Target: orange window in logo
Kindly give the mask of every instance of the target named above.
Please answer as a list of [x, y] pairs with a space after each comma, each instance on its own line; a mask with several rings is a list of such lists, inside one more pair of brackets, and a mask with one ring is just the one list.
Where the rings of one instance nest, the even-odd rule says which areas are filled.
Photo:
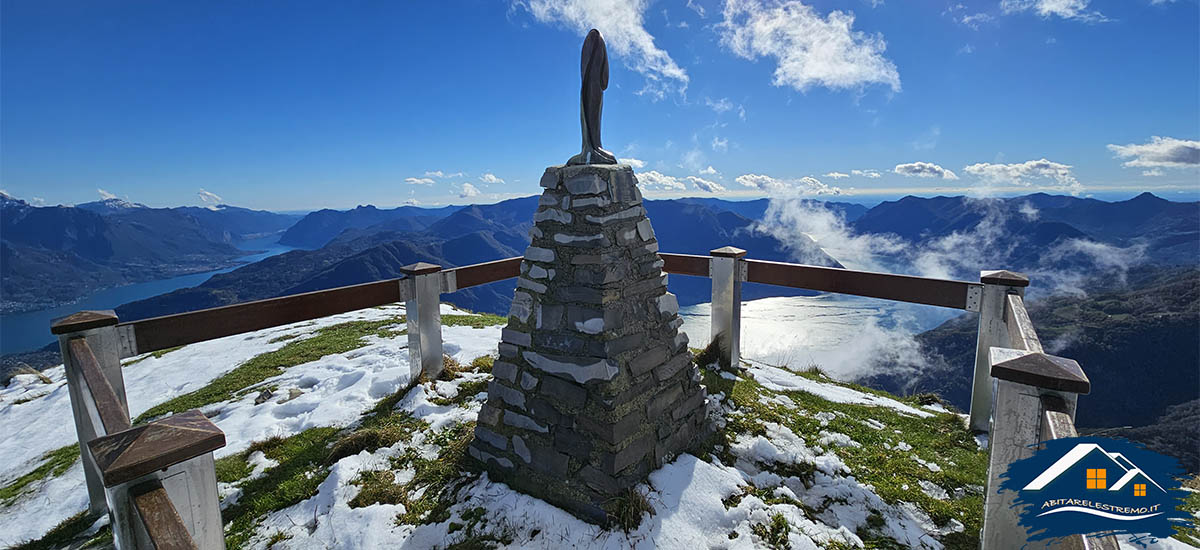
[[1134, 496], [1146, 496], [1146, 484], [1134, 484]]
[[1106, 481], [1106, 469], [1087, 469], [1087, 489], [1106, 489], [1107, 486]]

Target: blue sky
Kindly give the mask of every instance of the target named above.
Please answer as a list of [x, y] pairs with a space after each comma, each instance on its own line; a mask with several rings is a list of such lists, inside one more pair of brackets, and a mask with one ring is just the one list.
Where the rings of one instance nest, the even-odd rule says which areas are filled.
[[634, 164], [649, 196], [693, 195], [738, 198], [803, 194], [846, 198], [908, 194], [1011, 193], [1038, 190], [1096, 196], [1150, 190], [1169, 198], [1200, 191], [1200, 9], [1195, 0], [1002, 0], [998, 1], [636, 0], [468, 0], [440, 2], [4, 2], [0, 32], [0, 189], [33, 202], [74, 204], [112, 195], [158, 207], [202, 203], [209, 193], [232, 205], [278, 210], [482, 202], [535, 193], [542, 170], [578, 152], [579, 50], [587, 28], [598, 27], [607, 39], [612, 71], [604, 108], [603, 145]]

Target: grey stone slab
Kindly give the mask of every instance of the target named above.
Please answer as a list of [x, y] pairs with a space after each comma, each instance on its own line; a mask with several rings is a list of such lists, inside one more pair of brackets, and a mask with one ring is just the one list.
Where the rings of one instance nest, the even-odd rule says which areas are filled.
[[496, 448], [500, 450], [507, 450], [507, 438], [495, 432], [490, 429], [477, 424], [475, 430], [475, 437], [484, 441]]
[[571, 456], [582, 459], [588, 459], [593, 446], [591, 439], [573, 430], [564, 428], [560, 428], [556, 430], [554, 441], [554, 449]]
[[674, 346], [674, 350], [678, 351], [684, 349], [688, 346], [689, 342], [689, 338], [687, 334], [683, 332], [678, 332], [673, 341]]
[[579, 477], [585, 485], [593, 490], [603, 494], [614, 494], [622, 489], [622, 485], [618, 482], [616, 478], [604, 473], [599, 469], [591, 465], [587, 465], [580, 469], [578, 473]]
[[[549, 401], [540, 397], [534, 397], [529, 400], [529, 411], [535, 421], [543, 425], [554, 426], [560, 426], [564, 421], [563, 415], [556, 406]], [[571, 422], [568, 417], [565, 422]]]
[[552, 331], [556, 330], [561, 326], [562, 322], [564, 308], [562, 305], [548, 304], [541, 304], [537, 309], [536, 326], [537, 330]]
[[513, 436], [512, 441], [514, 451], [525, 463], [530, 463], [532, 458], [531, 454], [523, 439], [519, 436]]
[[493, 380], [489, 387], [489, 397], [497, 397], [509, 405], [523, 410], [525, 407], [525, 394], [521, 391], [501, 383], [497, 380]]
[[652, 434], [647, 434], [635, 440], [627, 446], [616, 453], [611, 457], [611, 467], [610, 471], [615, 474], [620, 472], [631, 465], [645, 458], [653, 452], [656, 441]]
[[684, 400], [672, 413], [672, 418], [678, 420], [689, 414], [698, 407], [705, 403], [706, 398], [704, 393], [697, 391]]
[[568, 305], [566, 309], [567, 326], [576, 331], [588, 334], [599, 334], [605, 330], [604, 312], [600, 309], [573, 305]]
[[548, 167], [541, 178], [539, 183], [541, 187], [551, 189], [557, 187], [560, 180], [560, 171], [559, 167]]
[[505, 424], [517, 428], [543, 433], [548, 433], [548, 427], [537, 423], [532, 419], [527, 416], [509, 410], [505, 412], [503, 420]]
[[654, 370], [654, 377], [660, 381], [664, 381], [672, 378], [684, 368], [690, 364], [691, 360], [690, 353], [682, 353], [674, 357], [669, 361], [663, 364]]
[[606, 181], [597, 175], [593, 174], [581, 174], [570, 178], [565, 181], [565, 186], [571, 194], [576, 195], [597, 194], [606, 190], [608, 186]]
[[646, 244], [643, 248], [648, 251], [656, 254], [659, 250], [659, 246], [657, 241], [653, 241]]
[[611, 244], [608, 239], [604, 234], [581, 235], [558, 233], [553, 236], [552, 240], [557, 243], [562, 245], [579, 248], [601, 248], [610, 246]]
[[506, 359], [514, 359], [518, 357], [519, 349], [514, 345], [506, 343], [500, 343], [498, 347], [500, 357]]
[[524, 292], [515, 292], [514, 298], [510, 307], [509, 316], [517, 319], [523, 323], [527, 323], [529, 319], [534, 301], [531, 294]]
[[564, 478], [567, 474], [568, 463], [569, 457], [565, 454], [560, 452], [537, 441], [532, 440], [528, 442], [528, 449], [531, 454], [531, 458], [530, 467], [534, 470], [556, 478]]
[[638, 234], [642, 240], [648, 241], [654, 238], [654, 233], [649, 218], [638, 221], [636, 228]]
[[496, 426], [499, 422], [502, 411], [485, 403], [481, 408], [478, 417], [478, 423], [487, 426]]
[[556, 256], [554, 251], [549, 249], [530, 246], [526, 251], [524, 257], [527, 260], [546, 262], [553, 262]]
[[646, 335], [640, 332], [631, 334], [606, 342], [606, 350], [609, 356], [616, 356], [641, 347], [645, 343]]
[[477, 460], [483, 463], [493, 462], [505, 469], [510, 469], [513, 467], [513, 463], [506, 458], [494, 456], [493, 454], [478, 450], [473, 446], [468, 448], [469, 454]]
[[546, 269], [538, 265], [533, 265], [528, 272], [528, 277], [535, 279], [542, 279], [553, 280], [556, 274], [556, 270], [552, 268], [550, 269]]
[[560, 203], [560, 195], [552, 192], [544, 192], [539, 198], [538, 205], [541, 206], [557, 207]]
[[659, 296], [656, 300], [656, 305], [661, 316], [665, 317], [670, 317], [678, 314], [679, 308], [678, 302], [676, 296], [669, 292]]
[[623, 246], [628, 245], [637, 241], [637, 236], [638, 234], [636, 228], [632, 228], [625, 230], [617, 230], [617, 243]]
[[540, 294], [544, 294], [547, 289], [546, 285], [521, 277], [519, 277], [517, 285], [521, 288], [527, 289]]
[[595, 215], [589, 215], [585, 216], [586, 220], [592, 223], [603, 225], [623, 220], [631, 219], [645, 214], [644, 209], [640, 206], [635, 206], [612, 214], [599, 216]]
[[519, 346], [529, 347], [532, 343], [530, 334], [526, 332], [518, 331], [511, 328], [504, 328], [502, 331], [502, 341], [510, 343]]
[[562, 403], [570, 407], [581, 407], [585, 404], [587, 397], [587, 391], [582, 387], [576, 384], [562, 379], [555, 376], [547, 376], [542, 378], [542, 384], [539, 390], [539, 394]]
[[593, 197], [577, 197], [572, 200], [572, 208], [596, 207], [603, 208], [608, 206], [611, 204], [611, 200], [607, 197], [603, 196], [597, 196]]
[[571, 214], [558, 208], [546, 208], [535, 213], [532, 220], [536, 223], [547, 221], [553, 221], [564, 224], [570, 224], [573, 218]]
[[637, 204], [643, 200], [639, 191], [636, 178], [632, 169], [614, 171], [610, 176], [610, 196], [614, 202], [630, 204]]
[[[673, 407], [683, 394], [682, 387], [680, 384], [673, 384], [668, 387], [651, 398], [647, 405], [647, 409], [646, 414], [648, 418], [657, 418], [665, 412], [669, 410]], [[508, 415], [506, 412], [506, 419]]]
[[566, 287], [558, 287], [554, 295], [560, 300], [564, 302], [578, 302], [592, 304], [600, 304], [604, 303], [605, 294], [603, 291], [593, 288], [581, 286], [570, 286]]
[[529, 233], [531, 240], [535, 239], [539, 239], [544, 236], [543, 231], [539, 228], [535, 226], [532, 226], [529, 231]]
[[511, 383], [515, 382], [518, 368], [515, 365], [506, 361], [496, 360], [493, 364], [492, 373], [495, 378], [505, 380]]
[[527, 391], [531, 390], [536, 386], [538, 382], [538, 378], [527, 372], [522, 373], [521, 381], [521, 385], [522, 389]]
[[572, 357], [549, 355], [545, 355], [530, 351], [525, 351], [522, 355], [529, 364], [544, 372], [563, 375], [581, 383], [598, 380], [608, 381], [613, 379], [619, 371], [617, 364], [611, 360], [605, 359]]
[[611, 445], [618, 445], [637, 434], [646, 423], [646, 418], [640, 414], [635, 413], [626, 415], [614, 422], [604, 422], [582, 416], [576, 419], [578, 425], [603, 441]]
[[656, 367], [666, 362], [669, 356], [666, 348], [662, 346], [655, 346], [637, 356], [629, 362], [629, 366], [634, 376], [637, 377], [652, 371]]

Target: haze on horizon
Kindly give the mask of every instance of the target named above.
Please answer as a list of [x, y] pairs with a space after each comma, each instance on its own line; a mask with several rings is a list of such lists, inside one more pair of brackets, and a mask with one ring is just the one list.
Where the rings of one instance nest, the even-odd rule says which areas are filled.
[[596, 26], [608, 41], [612, 74], [604, 111], [604, 145], [636, 168], [649, 197], [710, 196], [730, 199], [800, 195], [847, 200], [866, 196], [1051, 192], [1084, 196], [1151, 191], [1171, 200], [1200, 191], [1200, 7], [1195, 0], [935, 2], [756, 0], [516, 0], [491, 2], [355, 6], [276, 2], [247, 5], [5, 3], [0, 24], [0, 151], [0, 189], [34, 204], [74, 204], [114, 196], [154, 206], [221, 203], [272, 210], [490, 202], [534, 193], [543, 167], [564, 162], [578, 148], [578, 54], [584, 32]]

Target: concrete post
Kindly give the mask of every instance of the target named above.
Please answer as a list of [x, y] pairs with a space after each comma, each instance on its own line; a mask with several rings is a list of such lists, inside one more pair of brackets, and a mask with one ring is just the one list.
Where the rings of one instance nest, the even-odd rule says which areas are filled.
[[418, 262], [399, 269], [406, 277], [409, 298], [406, 302], [406, 309], [411, 375], [414, 382], [420, 378], [435, 379], [443, 370], [443, 350], [440, 317], [440, 296], [443, 286], [440, 266], [423, 262]]
[[1023, 274], [1006, 271], [984, 271], [980, 273], [983, 286], [980, 306], [976, 358], [972, 390], [969, 423], [970, 429], [980, 432], [989, 430], [989, 416], [992, 410], [992, 380], [990, 374], [989, 350], [996, 346], [1007, 346], [1009, 341], [1005, 318], [1005, 296], [1011, 293], [1023, 296], [1025, 287], [1029, 286], [1029, 279]]
[[1037, 352], [996, 347], [989, 350], [990, 375], [995, 379], [994, 409], [991, 415], [988, 476], [981, 544], [982, 550], [1000, 550], [1025, 547], [1028, 532], [1018, 524], [1019, 511], [1013, 507], [1016, 496], [1013, 491], [999, 492], [1000, 478], [1013, 462], [1032, 456], [1042, 438], [1043, 397], [1049, 395], [1061, 397], [1073, 418], [1077, 394], [1090, 392], [1090, 383], [1076, 361]]
[[119, 319], [113, 311], [82, 311], [54, 321], [51, 326], [51, 333], [58, 336], [68, 384], [69, 393], [89, 497], [89, 514], [103, 514], [107, 509], [103, 484], [95, 462], [86, 444], [97, 437], [106, 435], [103, 426], [94, 423], [87, 404], [90, 396], [79, 367], [70, 351], [69, 340], [78, 337], [85, 338], [100, 366], [102, 372], [112, 387], [127, 416], [128, 407], [119, 356], [120, 343], [116, 327]]
[[710, 251], [710, 276], [712, 280], [712, 301], [710, 342], [716, 342], [720, 351], [719, 364], [724, 368], [735, 370], [740, 366], [741, 304], [741, 287], [745, 277], [745, 264], [741, 260], [747, 252], [741, 249], [729, 246]]

